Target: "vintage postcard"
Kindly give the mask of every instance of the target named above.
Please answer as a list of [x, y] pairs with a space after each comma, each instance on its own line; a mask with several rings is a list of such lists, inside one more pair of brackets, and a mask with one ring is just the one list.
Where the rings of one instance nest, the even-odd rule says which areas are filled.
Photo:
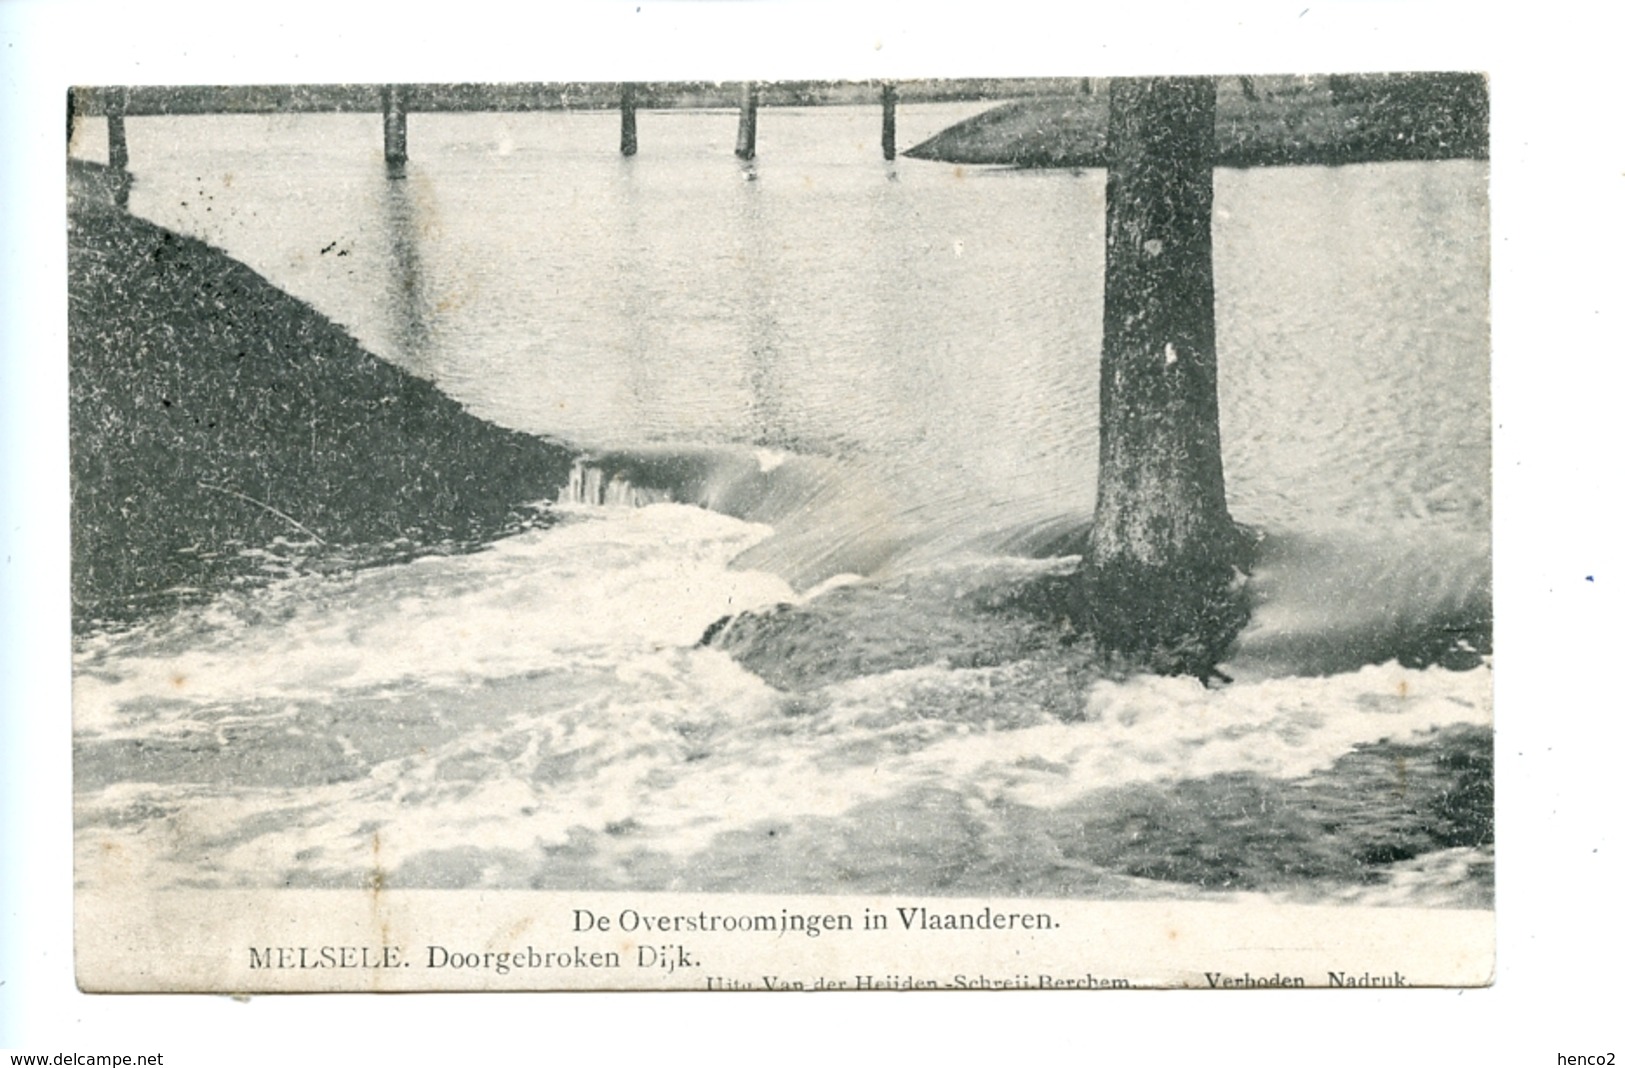
[[1235, 989], [1483, 986], [1494, 977], [1488, 82], [1471, 72], [864, 82], [83, 86], [68, 95], [76, 975], [85, 991]]

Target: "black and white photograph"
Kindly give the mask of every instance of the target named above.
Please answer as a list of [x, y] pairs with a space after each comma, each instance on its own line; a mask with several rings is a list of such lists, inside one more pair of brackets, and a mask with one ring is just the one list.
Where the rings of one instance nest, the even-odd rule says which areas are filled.
[[1358, 3], [1090, 9], [651, 1], [531, 10], [284, 6], [227, 14], [174, 0], [143, 10], [22, 0], [0, 11], [0, 229], [3, 649], [0, 754], [0, 1051], [73, 1063], [165, 1064], [480, 1058], [962, 1062], [1069, 1058], [1178, 1063], [1602, 1063], [1617, 1048], [1606, 979], [1619, 950], [1611, 808], [1612, 489], [1621, 173], [1603, 16]]

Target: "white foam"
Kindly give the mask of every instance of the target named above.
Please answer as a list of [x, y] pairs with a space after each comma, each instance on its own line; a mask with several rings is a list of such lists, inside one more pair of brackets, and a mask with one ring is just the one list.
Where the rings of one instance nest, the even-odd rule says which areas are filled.
[[173, 633], [148, 643], [128, 642], [113, 656], [104, 648], [81, 654], [74, 692], [78, 729], [105, 731], [121, 722], [120, 707], [139, 699], [196, 704], [284, 698], [327, 699], [344, 692], [405, 686], [467, 684], [538, 671], [616, 664], [645, 649], [694, 644], [717, 617], [792, 599], [795, 593], [774, 575], [728, 568], [731, 558], [769, 534], [769, 529], [684, 505], [653, 505], [645, 508], [594, 510], [588, 519], [514, 537], [478, 554], [420, 560], [343, 579], [295, 580], [257, 593], [241, 615], [222, 628], [218, 619], [197, 628], [196, 642], [176, 650]]
[[[180, 878], [207, 851], [210, 877], [229, 885], [255, 885], [290, 871], [345, 873], [373, 866], [389, 874], [427, 853], [483, 857], [479, 881], [506, 886], [529, 877], [551, 846], [588, 850], [591, 863], [612, 863], [607, 827], [634, 826], [637, 841], [679, 861], [709, 848], [723, 832], [744, 830], [763, 821], [842, 820], [864, 807], [928, 789], [958, 798], [987, 820], [1014, 805], [1056, 809], [1103, 789], [1245, 771], [1275, 778], [1293, 778], [1327, 766], [1354, 746], [1387, 738], [1402, 742], [1442, 726], [1489, 723], [1489, 672], [1410, 671], [1391, 664], [1324, 679], [1281, 680], [1209, 692], [1190, 680], [1151, 678], [1093, 685], [1082, 697], [1087, 720], [1064, 723], [1034, 708], [1033, 664], [960, 671], [930, 666], [832, 686], [829, 707], [794, 715], [779, 694], [716, 649], [667, 648], [647, 651], [615, 667], [613, 684], [586, 688], [559, 707], [550, 679], [518, 680], [513, 714], [426, 744], [376, 766], [363, 779], [299, 789], [117, 784], [78, 797], [81, 823], [99, 812], [142, 806], [167, 813], [135, 824], [87, 829], [79, 834], [81, 854], [107, 871], [97, 843], [114, 843], [123, 864], [140, 855], [155, 879]], [[947, 701], [956, 694], [999, 715], [956, 717]]]
[[[129, 773], [163, 779], [167, 760], [196, 782], [80, 782], [75, 804], [82, 878], [254, 886], [291, 877], [341, 880], [372, 869], [390, 875], [443, 854], [473, 866], [460, 875], [488, 885], [523, 885], [564, 844], [571, 863], [614, 865], [614, 849], [644, 849], [679, 862], [763, 821], [850, 820], [865, 806], [931, 793], [954, 798], [990, 835], [1013, 805], [1052, 810], [1113, 788], [1243, 771], [1283, 780], [1327, 767], [1358, 744], [1411, 739], [1442, 726], [1490, 724], [1491, 671], [1410, 670], [1391, 663], [1327, 677], [1266, 679], [1209, 691], [1194, 680], [1148, 677], [1076, 687], [1064, 652], [983, 669], [931, 665], [852, 679], [791, 699], [698, 638], [720, 616], [796, 599], [780, 578], [727, 565], [769, 530], [690, 506], [565, 509], [567, 521], [468, 556], [428, 559], [339, 579], [293, 580], [163, 626], [82, 646], [75, 719], [81, 744], [197, 732], [216, 752], [161, 747]], [[361, 777], [303, 785], [261, 773], [258, 787], [232, 781], [230, 760], [261, 741], [284, 767], [327, 768]], [[939, 848], [922, 828], [919, 855]], [[939, 833], [967, 833], [952, 820]]]

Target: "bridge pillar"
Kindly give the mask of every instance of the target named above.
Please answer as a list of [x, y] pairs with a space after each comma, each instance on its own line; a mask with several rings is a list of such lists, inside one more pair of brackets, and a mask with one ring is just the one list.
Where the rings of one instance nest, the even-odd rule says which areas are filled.
[[886, 161], [893, 161], [896, 156], [896, 115], [897, 89], [894, 83], [884, 83], [881, 90], [882, 116], [881, 142], [883, 157]]
[[383, 91], [383, 111], [386, 166], [390, 177], [402, 177], [407, 159], [407, 116], [404, 89], [399, 86], [386, 86]]
[[739, 124], [735, 155], [742, 160], [752, 160], [756, 152], [757, 115], [759, 99], [758, 88], [754, 82], [745, 82], [742, 89]]
[[638, 150], [636, 104], [636, 91], [634, 86], [624, 82], [620, 87], [620, 108], [621, 118], [620, 151], [623, 156], [630, 157], [636, 155]]
[[105, 105], [108, 134], [108, 144], [109, 166], [116, 171], [128, 170], [129, 156], [125, 126], [126, 94], [121, 88], [108, 91]]

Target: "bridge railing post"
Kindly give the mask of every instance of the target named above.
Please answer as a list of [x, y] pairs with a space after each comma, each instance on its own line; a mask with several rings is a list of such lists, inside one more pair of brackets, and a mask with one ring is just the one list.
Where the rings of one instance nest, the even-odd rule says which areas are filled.
[[126, 90], [120, 88], [107, 91], [105, 105], [108, 135], [108, 148], [109, 166], [116, 171], [128, 170], [129, 156], [125, 125], [125, 113], [127, 106]]
[[736, 141], [735, 155], [742, 160], [753, 160], [756, 152], [757, 115], [759, 100], [759, 92], [755, 82], [745, 82], [742, 87], [738, 135]]
[[620, 151], [622, 155], [627, 157], [636, 156], [638, 149], [636, 103], [636, 87], [629, 83], [621, 83], [620, 88], [620, 112], [621, 116]]
[[896, 156], [896, 117], [897, 89], [895, 83], [883, 83], [881, 90], [882, 114], [881, 144], [884, 161], [894, 161]]
[[391, 85], [382, 89], [386, 169], [391, 177], [402, 177], [407, 160], [407, 117], [405, 93], [401, 86]]

